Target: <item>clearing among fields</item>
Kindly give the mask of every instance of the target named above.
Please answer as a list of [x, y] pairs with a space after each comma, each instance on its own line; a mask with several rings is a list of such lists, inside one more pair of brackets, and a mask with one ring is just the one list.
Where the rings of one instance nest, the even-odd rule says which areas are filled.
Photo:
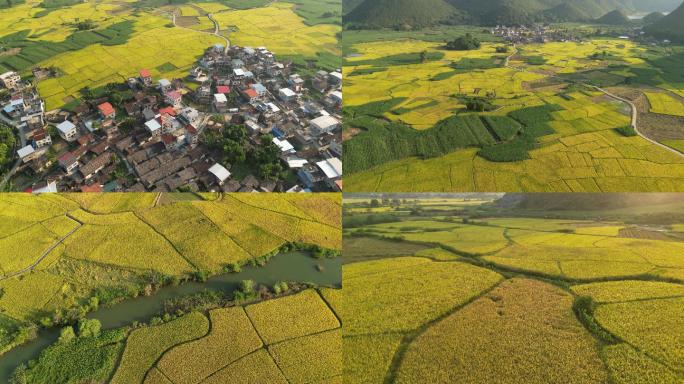
[[[344, 65], [346, 129], [359, 132], [345, 142], [345, 161], [347, 192], [433, 192], [437, 191], [572, 192], [684, 191], [684, 157], [660, 147], [638, 136], [624, 135], [620, 129], [630, 125], [630, 109], [628, 105], [608, 97], [596, 89], [586, 85], [609, 86], [622, 84], [627, 78], [664, 91], [648, 95], [655, 110], [675, 114], [684, 107], [680, 100], [664, 92], [682, 85], [668, 81], [677, 77], [674, 68], [660, 68], [649, 49], [631, 42], [601, 39], [582, 43], [525, 44], [508, 62], [505, 58], [515, 52], [497, 53], [502, 43], [484, 43], [481, 49], [468, 51], [447, 51], [440, 43], [405, 38], [388, 41], [359, 42], [351, 45]], [[591, 58], [595, 52], [606, 52], [604, 61]], [[480, 101], [481, 110], [473, 109], [473, 100]]]

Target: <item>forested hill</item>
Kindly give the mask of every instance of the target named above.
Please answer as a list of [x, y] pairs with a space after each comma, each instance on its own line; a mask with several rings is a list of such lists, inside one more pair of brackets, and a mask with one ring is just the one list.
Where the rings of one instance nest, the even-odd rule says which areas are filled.
[[671, 13], [646, 28], [646, 32], [651, 35], [661, 39], [668, 39], [680, 43], [684, 43], [684, 2], [681, 6]]
[[440, 22], [454, 22], [486, 25], [507, 24], [525, 24], [535, 22], [593, 21], [616, 10], [624, 14], [656, 12], [670, 12], [678, 6], [678, 0], [343, 0], [343, 8], [345, 15], [345, 23], [371, 27], [419, 27]]

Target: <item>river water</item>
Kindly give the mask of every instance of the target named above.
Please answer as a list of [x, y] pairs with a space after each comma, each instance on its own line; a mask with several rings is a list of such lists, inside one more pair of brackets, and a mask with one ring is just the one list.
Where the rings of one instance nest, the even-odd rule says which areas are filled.
[[[201, 292], [208, 289], [231, 293], [236, 289], [242, 280], [252, 280], [259, 284], [271, 286], [280, 281], [305, 282], [331, 287], [341, 287], [342, 278], [341, 267], [342, 261], [340, 257], [332, 259], [315, 259], [304, 253], [293, 252], [273, 256], [264, 267], [243, 267], [241, 272], [215, 276], [203, 283], [189, 282], [176, 286], [163, 287], [150, 296], [130, 299], [109, 307], [103, 307], [89, 314], [88, 317], [98, 319], [102, 324], [102, 329], [112, 329], [128, 325], [136, 321], [143, 322], [162, 313], [164, 302], [168, 299]], [[12, 373], [17, 366], [30, 360], [37, 358], [42, 350], [58, 339], [60, 329], [40, 330], [37, 338], [0, 356], [0, 383], [8, 383]]]

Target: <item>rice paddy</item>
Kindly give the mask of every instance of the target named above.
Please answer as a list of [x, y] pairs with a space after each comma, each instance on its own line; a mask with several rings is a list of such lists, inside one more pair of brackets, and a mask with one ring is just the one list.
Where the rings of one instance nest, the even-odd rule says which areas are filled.
[[[212, 13], [219, 22], [222, 33], [230, 38], [233, 44], [248, 46], [266, 46], [277, 54], [313, 58], [321, 54], [339, 55], [336, 35], [340, 30], [339, 25], [327, 24], [327, 19], [316, 25], [307, 25], [304, 18], [297, 14], [295, 4], [277, 3], [272, 5], [254, 4], [254, 8], [238, 10], [219, 3], [168, 5], [150, 8], [127, 2], [100, 2], [88, 1], [49, 10], [41, 9], [39, 0], [30, 0], [25, 3], [0, 10], [0, 40], [5, 39], [13, 44], [20, 42], [17, 51], [0, 57], [0, 70], [16, 70], [27, 76], [33, 66], [54, 67], [60, 76], [39, 81], [37, 87], [49, 110], [59, 108], [80, 97], [80, 91], [85, 88], [95, 89], [113, 82], [121, 83], [144, 68], [148, 69], [155, 78], [184, 78], [190, 68], [207, 47], [217, 43], [225, 43], [222, 38], [206, 33], [214, 31], [214, 25], [205, 14]], [[90, 20], [96, 27], [90, 31], [77, 31], [76, 22]], [[178, 27], [173, 26], [171, 14], [178, 13]], [[116, 39], [108, 28], [119, 28]]]
[[[239, 198], [223, 194], [219, 200], [170, 201], [163, 205], [155, 205], [156, 194], [100, 194], [50, 195], [4, 194], [0, 199], [0, 223], [0, 237], [0, 313], [21, 324], [58, 323], [71, 314], [95, 310], [91, 300], [108, 303], [142, 294], [150, 295], [151, 287], [194, 278], [198, 274], [211, 276], [280, 252], [280, 247], [290, 242], [328, 249], [341, 250], [340, 195], [313, 196], [292, 196], [269, 194], [248, 197], [248, 203], [240, 202]], [[271, 333], [268, 304], [254, 307], [254, 320], [269, 342], [281, 341], [295, 336], [278, 334], [287, 328], [274, 328]], [[311, 326], [300, 320], [299, 335], [308, 334], [320, 319], [327, 321], [325, 329], [337, 328], [339, 324], [334, 317], [319, 319], [309, 318]], [[316, 312], [327, 305], [314, 295], [299, 307], [292, 302], [292, 317], [298, 309]], [[312, 294], [306, 293], [283, 300], [296, 300]]]
[[[631, 42], [603, 39], [579, 43], [526, 44], [506, 64], [506, 55], [495, 52], [501, 43], [483, 43], [481, 50], [447, 51], [439, 43], [407, 38], [386, 41], [358, 42], [351, 45], [345, 63], [345, 107], [347, 114], [347, 128], [361, 130], [346, 142], [347, 192], [460, 192], [483, 191], [522, 192], [599, 192], [684, 191], [684, 158], [638, 137], [623, 136], [616, 129], [630, 124], [629, 107], [592, 88], [578, 85], [564, 86], [564, 81], [580, 81], [604, 87], [618, 85], [627, 78], [646, 81], [636, 75], [641, 70], [654, 69], [647, 48]], [[419, 144], [417, 149], [407, 150], [419, 136], [442, 135], [440, 127], [455, 118], [470, 119], [474, 116], [486, 118], [510, 118], [523, 125], [522, 131], [510, 122], [500, 125], [485, 121], [484, 140], [452, 142], [445, 147], [446, 138]], [[664, 92], [681, 85], [666, 82], [656, 83], [648, 81], [654, 92], [647, 93], [654, 112], [676, 114], [684, 106], [679, 98]], [[486, 98], [492, 106], [487, 112], [475, 113], [467, 110], [466, 99]], [[541, 106], [553, 106], [556, 110], [541, 119], [530, 120], [531, 109]], [[619, 63], [589, 59], [596, 51], [620, 58]], [[525, 139], [510, 140], [499, 127], [520, 131]], [[607, 73], [607, 65], [624, 67], [626, 73]], [[526, 57], [544, 57], [544, 65], [529, 64]], [[420, 61], [419, 52], [432, 59]], [[407, 59], [413, 53], [417, 60]]]
[[[456, 203], [437, 211], [428, 211], [437, 199], [417, 198], [413, 195], [384, 195], [385, 202], [380, 204], [387, 222], [362, 224], [344, 234], [352, 254], [343, 267], [343, 294], [323, 293], [344, 321], [345, 382], [414, 383], [424, 381], [439, 383], [465, 382], [586, 383], [679, 383], [684, 379], [681, 324], [684, 293], [682, 242], [676, 230], [680, 224], [661, 226], [656, 218], [646, 224], [630, 224], [642, 209], [637, 205], [604, 219], [605, 210], [572, 215], [573, 211], [511, 208], [511, 200], [502, 206], [483, 201], [480, 207], [468, 210]], [[629, 231], [644, 230], [650, 226], [664, 228], [660, 240], [629, 238]], [[370, 203], [353, 197], [345, 201], [345, 212], [357, 209], [350, 216], [369, 214], [362, 208]], [[389, 241], [385, 252], [374, 251], [375, 241]], [[478, 249], [484, 253], [462, 251], [471, 248], [473, 239], [478, 239]], [[428, 238], [433, 248], [415, 249]], [[458, 234], [469, 228], [472, 238]], [[680, 211], [670, 211], [679, 218]]]
[[[260, 382], [293, 383], [321, 382], [340, 376], [342, 360], [340, 324], [327, 306], [311, 305], [322, 301], [318, 291], [306, 290], [291, 296], [286, 296], [243, 307], [235, 307], [216, 309], [209, 312], [211, 332], [188, 343], [175, 343], [175, 347], [169, 348], [157, 362], [146, 364], [148, 372], [156, 370], [175, 383], [226, 383], [233, 379], [241, 382], [256, 383]], [[332, 317], [335, 321], [322, 328], [301, 328], [294, 319], [323, 319]], [[270, 313], [268, 325], [249, 320], [255, 314], [265, 310]], [[271, 339], [262, 336], [270, 334], [265, 330], [272, 327], [286, 333], [285, 338]], [[152, 382], [148, 374], [145, 383]]]

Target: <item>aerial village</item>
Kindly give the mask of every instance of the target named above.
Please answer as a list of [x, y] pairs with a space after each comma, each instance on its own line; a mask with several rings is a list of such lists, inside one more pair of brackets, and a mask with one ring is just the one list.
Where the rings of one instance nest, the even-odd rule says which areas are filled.
[[[292, 63], [280, 62], [267, 48], [227, 47], [218, 44], [209, 48], [184, 79], [155, 78], [148, 69], [140, 69], [139, 76], [130, 78], [123, 84], [110, 84], [102, 97], [93, 96], [70, 110], [46, 111], [44, 103], [33, 85], [13, 71], [0, 75], [0, 84], [8, 90], [0, 101], [3, 123], [16, 127], [21, 140], [16, 168], [12, 170], [15, 187], [34, 192], [166, 191], [281, 192], [342, 191], [342, 142], [341, 137], [342, 71], [319, 71], [306, 77], [297, 74]], [[34, 77], [45, 76], [46, 69], [34, 69]]]

